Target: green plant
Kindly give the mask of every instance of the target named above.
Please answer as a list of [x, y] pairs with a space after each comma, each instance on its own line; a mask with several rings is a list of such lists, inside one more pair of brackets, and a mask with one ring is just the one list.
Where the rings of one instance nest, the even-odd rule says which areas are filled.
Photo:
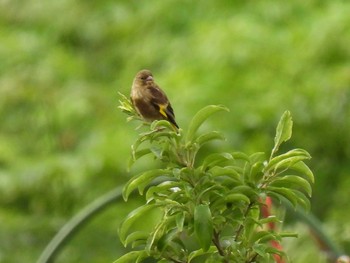
[[[159, 262], [248, 262], [271, 262], [276, 255], [285, 257], [285, 253], [272, 245], [271, 241], [278, 242], [285, 237], [296, 237], [296, 233], [288, 233], [266, 228], [266, 224], [281, 222], [277, 215], [262, 216], [261, 211], [267, 196], [272, 197], [277, 202], [288, 202], [294, 207], [300, 206], [306, 209], [310, 208], [311, 185], [314, 181], [313, 173], [304, 162], [312, 157], [303, 149], [294, 149], [282, 154], [277, 153], [281, 144], [290, 139], [292, 132], [292, 119], [289, 111], [284, 113], [277, 127], [274, 146], [268, 158], [262, 151], [250, 155], [240, 152], [204, 153], [204, 158], [198, 158], [197, 154], [205, 143], [215, 140], [225, 139], [217, 130], [198, 135], [198, 128], [212, 115], [220, 111], [227, 111], [226, 107], [210, 105], [204, 108], [195, 115], [186, 131], [175, 132], [168, 121], [159, 120], [150, 124], [150, 131], [140, 135], [132, 148], [132, 163], [145, 155], [151, 155], [157, 160], [165, 164], [164, 168], [150, 170], [132, 177], [124, 187], [123, 196], [126, 201], [133, 191], [137, 189], [141, 195], [145, 194], [146, 204], [131, 212], [121, 224], [119, 234], [124, 246], [130, 245], [135, 249], [114, 262], [141, 262], [149, 257]], [[124, 96], [121, 101], [121, 109], [133, 118], [138, 117], [128, 99]], [[147, 225], [143, 224], [145, 219], [151, 219]]]

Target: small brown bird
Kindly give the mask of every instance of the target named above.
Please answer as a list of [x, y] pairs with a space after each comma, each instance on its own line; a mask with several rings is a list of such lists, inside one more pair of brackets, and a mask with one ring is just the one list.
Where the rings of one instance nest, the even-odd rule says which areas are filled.
[[161, 120], [163, 119], [167, 120], [174, 126], [178, 129], [180, 127], [176, 124], [174, 112], [172, 107], [166, 95], [154, 81], [151, 71], [147, 70], [140, 70], [136, 75], [134, 79], [131, 91], [131, 99], [134, 106], [139, 114], [147, 121]]

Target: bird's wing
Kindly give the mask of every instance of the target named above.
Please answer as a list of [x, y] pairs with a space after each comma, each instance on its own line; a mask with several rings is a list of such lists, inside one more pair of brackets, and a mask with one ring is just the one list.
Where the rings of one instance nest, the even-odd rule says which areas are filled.
[[152, 99], [151, 100], [152, 103], [161, 104], [166, 104], [168, 103], [168, 99], [164, 92], [158, 87], [156, 86], [152, 86], [148, 87], [149, 92], [150, 91]]
[[153, 86], [148, 88], [152, 96], [151, 103], [158, 109], [161, 114], [177, 127], [179, 127], [178, 126], [175, 120], [175, 115], [172, 107], [167, 97], [163, 91], [158, 87], [157, 86]]

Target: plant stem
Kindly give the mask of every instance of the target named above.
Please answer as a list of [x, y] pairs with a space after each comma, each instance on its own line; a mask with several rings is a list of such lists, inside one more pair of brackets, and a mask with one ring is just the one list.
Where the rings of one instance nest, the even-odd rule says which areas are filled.
[[95, 216], [100, 212], [112, 205], [115, 205], [117, 201], [122, 200], [122, 187], [118, 187], [96, 199], [91, 203], [84, 208], [65, 224], [58, 232], [49, 243], [44, 250], [38, 259], [37, 263], [45, 263], [54, 262], [54, 260], [57, 255], [67, 244], [80, 229]]
[[238, 239], [244, 227], [244, 223], [249, 212], [254, 203], [255, 202], [250, 202], [244, 214], [244, 222], [241, 224], [239, 226], [236, 233], [235, 240], [236, 241], [238, 241]]
[[219, 253], [221, 256], [225, 256], [225, 254], [220, 244], [219, 237], [219, 233], [215, 231], [214, 230], [213, 239], [214, 240], [212, 240], [214, 244], [217, 248]]
[[170, 257], [169, 260], [175, 263], [183, 263], [183, 261], [180, 261], [176, 259]]
[[247, 262], [247, 263], [251, 263], [255, 261], [258, 256], [258, 255], [256, 252], [255, 255], [248, 261]]
[[223, 257], [224, 257], [224, 261], [222, 262], [226, 263], [230, 263], [229, 262], [225, 257], [226, 256], [224, 251], [222, 247], [221, 246], [219, 238], [219, 233], [215, 231], [214, 232], [212, 242], [213, 242], [217, 249], [219, 254]]

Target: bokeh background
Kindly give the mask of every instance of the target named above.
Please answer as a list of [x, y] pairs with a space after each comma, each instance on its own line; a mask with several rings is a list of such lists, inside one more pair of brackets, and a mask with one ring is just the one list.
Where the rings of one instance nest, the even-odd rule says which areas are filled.
[[[217, 115], [206, 124], [204, 129], [222, 131], [227, 137], [226, 145], [214, 144], [210, 150], [219, 150], [223, 147], [250, 154], [259, 151], [269, 152], [273, 144], [274, 129], [282, 113], [287, 109], [292, 112], [294, 123], [293, 137], [285, 148], [301, 147], [309, 151], [313, 157], [309, 163], [316, 177], [312, 202], [312, 210], [336, 245], [350, 253], [350, 8], [350, 2], [341, 0], [251, 1], [218, 0], [214, 1], [138, 1], [26, 0], [1, 0], [0, 5], [0, 256], [0, 262], [34, 262], [55, 233], [77, 212], [96, 198], [128, 180], [132, 174], [149, 168], [149, 162], [139, 162], [127, 173], [130, 146], [138, 136], [135, 123], [126, 123], [125, 116], [118, 109], [118, 91], [128, 95], [136, 71], [145, 68], [152, 70], [158, 84], [166, 91], [172, 102], [179, 125], [185, 129], [189, 121], [199, 109], [209, 104], [222, 104], [231, 109], [229, 113]], [[80, 231], [59, 255], [56, 262], [112, 262], [126, 251], [119, 242], [117, 231], [120, 221], [133, 207], [142, 202], [142, 198], [133, 200], [130, 204], [118, 203], [102, 213]], [[324, 257], [311, 239], [306, 226], [292, 220], [286, 227], [299, 233], [299, 238], [288, 241], [285, 245], [293, 262], [324, 262]]]

